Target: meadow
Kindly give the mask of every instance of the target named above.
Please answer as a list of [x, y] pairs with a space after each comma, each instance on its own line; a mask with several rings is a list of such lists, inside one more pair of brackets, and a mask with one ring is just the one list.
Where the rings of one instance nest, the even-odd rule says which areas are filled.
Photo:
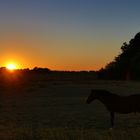
[[0, 83], [0, 140], [119, 140], [117, 139], [124, 140], [124, 139], [131, 140], [138, 140], [140, 137], [140, 114], [136, 113], [127, 114], [123, 115], [121, 114], [117, 114], [115, 120], [115, 128], [112, 130], [110, 130], [110, 117], [109, 113], [106, 109], [103, 104], [98, 101], [94, 101], [94, 102], [90, 104], [86, 104], [86, 99], [90, 93], [90, 89], [105, 89], [117, 94], [122, 95], [127, 95], [131, 94], [140, 93], [140, 82], [132, 81], [114, 81], [92, 80], [81, 80], [75, 81], [63, 79], [56, 80], [51, 80], [42, 76], [41, 78], [37, 78], [24, 79], [21, 83], [21, 79], [15, 80], [12, 76], [12, 79], [7, 79]]

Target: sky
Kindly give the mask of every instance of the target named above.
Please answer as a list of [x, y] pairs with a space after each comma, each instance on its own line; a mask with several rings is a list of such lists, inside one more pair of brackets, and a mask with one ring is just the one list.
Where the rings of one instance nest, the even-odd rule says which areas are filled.
[[0, 67], [4, 66], [8, 63], [16, 63], [19, 68], [45, 67], [49, 68], [53, 70], [98, 70], [103, 67], [110, 62], [121, 52], [120, 48], [124, 42], [129, 42], [129, 40], [133, 38], [140, 30], [140, 20], [139, 16], [140, 12], [140, 0], [1, 0], [0, 3]]

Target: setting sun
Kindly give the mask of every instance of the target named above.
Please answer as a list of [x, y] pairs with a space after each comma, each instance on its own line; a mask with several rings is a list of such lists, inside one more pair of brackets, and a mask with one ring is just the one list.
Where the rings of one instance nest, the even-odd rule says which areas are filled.
[[6, 68], [9, 70], [13, 70], [17, 69], [16, 64], [12, 63], [8, 63], [10, 64], [7, 64]]

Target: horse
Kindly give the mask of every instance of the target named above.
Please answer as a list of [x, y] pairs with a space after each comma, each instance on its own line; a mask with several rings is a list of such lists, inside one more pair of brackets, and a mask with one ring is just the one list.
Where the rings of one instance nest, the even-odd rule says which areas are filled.
[[86, 101], [89, 105], [92, 101], [97, 100], [98, 100], [104, 104], [107, 109], [110, 113], [111, 119], [111, 128], [115, 127], [114, 126], [114, 123], [115, 113], [127, 114], [130, 113], [135, 112], [133, 113], [140, 112], [140, 94], [135, 94], [127, 96], [120, 96], [110, 92], [106, 90], [100, 89], [93, 89], [88, 97]]

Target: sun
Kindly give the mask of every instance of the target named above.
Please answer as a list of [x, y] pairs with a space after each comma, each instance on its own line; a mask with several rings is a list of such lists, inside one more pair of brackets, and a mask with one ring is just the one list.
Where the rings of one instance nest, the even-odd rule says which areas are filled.
[[6, 68], [9, 70], [12, 70], [10, 71], [17, 69], [17, 68], [16, 64], [12, 63], [8, 63], [10, 64], [7, 64]]

